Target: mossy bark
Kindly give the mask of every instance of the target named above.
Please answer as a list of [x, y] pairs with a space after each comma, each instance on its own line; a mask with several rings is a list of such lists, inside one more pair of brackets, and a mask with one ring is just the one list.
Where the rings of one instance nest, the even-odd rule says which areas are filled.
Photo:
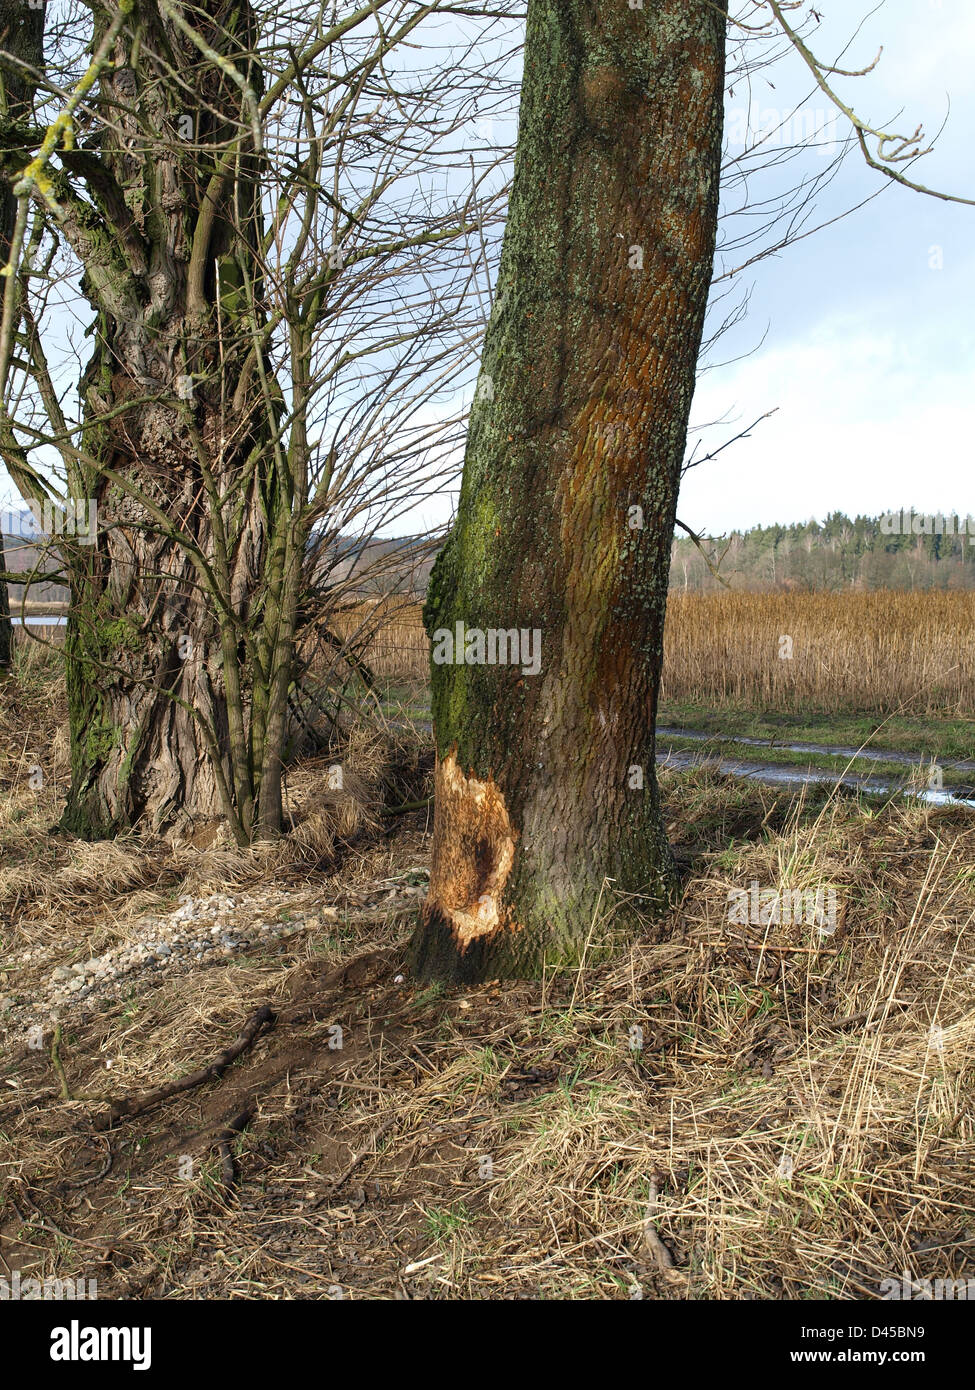
[[[30, 8], [21, 0], [0, 0], [0, 46], [14, 61], [0, 59], [0, 266], [8, 263], [16, 216], [16, 201], [12, 192], [12, 182], [29, 158], [26, 131], [31, 123], [36, 74], [43, 69], [44, 8]], [[13, 637], [9, 614], [9, 597], [6, 581], [0, 576], [0, 672], [8, 668], [12, 657]], [[0, 524], [0, 575], [6, 568], [2, 524]]]
[[[257, 683], [288, 684], [276, 669], [255, 669], [261, 601], [274, 534], [290, 519], [271, 444], [277, 414], [259, 385], [252, 330], [261, 320], [259, 167], [255, 154], [235, 148], [243, 112], [239, 88], [156, 9], [138, 9], [116, 45], [112, 66], [100, 77], [98, 102], [107, 116], [97, 152], [62, 152], [70, 180], [83, 179], [99, 214], [88, 222], [65, 181], [54, 188], [67, 209], [62, 229], [85, 266], [83, 287], [97, 313], [95, 345], [82, 385], [86, 411], [78, 489], [97, 502], [97, 544], [71, 552], [71, 606], [66, 644], [73, 778], [63, 823], [76, 834], [98, 838], [141, 823], [157, 828], [229, 815], [241, 843], [255, 832], [262, 766], [275, 761], [262, 740], [251, 747], [249, 722]], [[186, 19], [260, 91], [260, 73], [250, 56], [257, 23], [249, 4], [215, 2], [186, 9]], [[275, 829], [273, 809], [264, 828]]]
[[[8, 589], [5, 580], [0, 577], [0, 672], [4, 672], [9, 668], [12, 657], [12, 627], [10, 622]], [[0, 571], [5, 570], [6, 566], [2, 525], [0, 525]]]
[[474, 981], [499, 976], [531, 976], [607, 944], [603, 913], [620, 893], [641, 895], [643, 909], [663, 907], [676, 882], [654, 775], [654, 725], [676, 499], [714, 254], [722, 132], [725, 19], [707, 0], [648, 0], [637, 10], [620, 0], [529, 0], [525, 68], [515, 172], [497, 293], [470, 423], [458, 517], [432, 575], [424, 617], [431, 638], [463, 621], [467, 629], [540, 632], [540, 673], [524, 674], [524, 664], [433, 664], [433, 712], [438, 754], [432, 874], [412, 955], [420, 976]]

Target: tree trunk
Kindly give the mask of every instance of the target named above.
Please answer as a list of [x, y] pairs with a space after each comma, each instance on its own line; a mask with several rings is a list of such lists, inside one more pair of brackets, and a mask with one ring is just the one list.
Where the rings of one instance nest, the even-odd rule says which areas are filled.
[[[121, 439], [110, 425], [94, 424], [90, 434], [106, 464], [174, 519], [182, 539], [169, 537], [127, 490], [102, 477], [91, 476], [88, 490], [98, 506], [97, 545], [75, 550], [71, 568], [71, 595], [66, 650], [73, 779], [62, 824], [85, 839], [109, 836], [139, 824], [154, 829], [216, 820], [232, 810], [242, 815], [242, 840], [250, 836], [252, 806], [236, 804], [230, 745], [229, 677], [240, 684], [244, 662], [235, 642], [226, 643], [214, 602], [185, 550], [184, 538], [192, 538], [203, 555], [213, 560], [212, 521], [183, 415], [177, 409], [135, 407], [119, 417]], [[247, 598], [255, 587], [254, 559], [262, 553], [264, 526], [254, 495], [246, 497], [233, 584], [238, 617], [248, 618]], [[218, 456], [221, 413], [201, 403], [192, 410], [193, 424]], [[106, 406], [117, 406], [127, 378], [122, 370], [115, 372]], [[216, 473], [221, 492], [229, 491], [228, 467]]]
[[[438, 753], [432, 873], [413, 952], [418, 975], [470, 981], [534, 974], [606, 946], [614, 933], [601, 918], [619, 893], [642, 895], [644, 909], [660, 909], [676, 886], [654, 775], [654, 728], [676, 498], [714, 253], [722, 134], [725, 19], [709, 0], [648, 0], [637, 10], [620, 0], [529, 0], [524, 80], [515, 173], [498, 286], [470, 427], [458, 517], [431, 579], [424, 620], [434, 644], [433, 711]], [[476, 633], [463, 643], [462, 663], [444, 664], [458, 623], [487, 635], [483, 651]], [[525, 631], [516, 663], [499, 644], [491, 651], [490, 634]], [[542, 643], [537, 675], [531, 636]]]
[[[13, 643], [9, 607], [9, 598], [7, 584], [4, 578], [0, 577], [0, 674], [6, 672], [11, 664]], [[5, 571], [6, 567], [2, 521], [0, 521], [0, 576]]]
[[[13, 195], [10, 179], [13, 170], [27, 161], [30, 152], [25, 152], [24, 130], [31, 120], [35, 81], [33, 75], [15, 62], [0, 62], [0, 165], [7, 177], [0, 178], [0, 267], [8, 263], [16, 216], [16, 200]], [[40, 72], [43, 65], [44, 10], [42, 6], [29, 7], [21, 0], [0, 0], [0, 48]], [[13, 643], [7, 584], [2, 576], [6, 568], [2, 522], [0, 522], [0, 671], [6, 670], [11, 663]]]
[[[258, 163], [252, 152], [225, 157], [242, 118], [239, 89], [152, 5], [139, 8], [115, 47], [114, 66], [100, 78], [100, 99], [107, 112], [97, 160], [83, 152], [61, 154], [71, 175], [85, 179], [100, 214], [91, 227], [71, 200], [62, 231], [85, 261], [85, 291], [98, 313], [96, 345], [82, 385], [86, 406], [84, 489], [97, 505], [97, 543], [73, 549], [71, 606], [66, 645], [72, 752], [72, 784], [63, 824], [86, 838], [107, 835], [142, 822], [155, 828], [229, 815], [239, 842], [252, 837], [264, 747], [250, 748], [251, 650], [258, 584], [281, 504], [270, 444], [277, 409], [261, 394], [250, 326], [264, 311], [246, 292], [259, 235]], [[208, 44], [230, 58], [259, 94], [260, 72], [247, 54], [257, 28], [250, 6], [217, 2], [185, 8], [186, 17]]]

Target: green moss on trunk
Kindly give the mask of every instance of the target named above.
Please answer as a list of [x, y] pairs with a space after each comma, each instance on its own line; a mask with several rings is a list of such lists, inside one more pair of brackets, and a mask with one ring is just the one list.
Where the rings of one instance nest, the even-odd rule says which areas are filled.
[[441, 770], [499, 790], [514, 847], [510, 869], [497, 885], [498, 846], [459, 799], [438, 790], [433, 872], [413, 957], [421, 975], [470, 979], [538, 973], [544, 966], [571, 963], [625, 931], [619, 912], [600, 925], [617, 892], [643, 896], [645, 909], [662, 910], [676, 884], [654, 779], [654, 723], [677, 492], [714, 253], [722, 129], [725, 20], [706, 0], [649, 0], [641, 11], [614, 0], [530, 0], [517, 158], [497, 293], [471, 418], [457, 521], [433, 571], [424, 617], [429, 634], [456, 626], [541, 633], [541, 671], [529, 676], [519, 664], [433, 665], [433, 713]]
[[[239, 842], [249, 840], [257, 822], [256, 802], [265, 765], [276, 766], [268, 738], [282, 744], [292, 628], [287, 630], [288, 604], [279, 592], [281, 533], [291, 519], [286, 487], [273, 462], [276, 407], [267, 408], [254, 371], [252, 329], [267, 311], [261, 299], [259, 169], [253, 155], [233, 152], [240, 132], [241, 96], [236, 84], [157, 10], [141, 8], [119, 38], [112, 63], [100, 76], [96, 102], [107, 119], [98, 148], [99, 176], [90, 177], [91, 154], [63, 157], [68, 179], [82, 178], [93, 202], [73, 200], [73, 217], [90, 219], [71, 241], [84, 263], [84, 290], [98, 316], [94, 350], [83, 380], [85, 462], [78, 464], [73, 491], [98, 503], [97, 543], [68, 554], [73, 593], [66, 645], [73, 778], [63, 824], [76, 833], [95, 838], [138, 824], [157, 829], [226, 815]], [[257, 20], [251, 4], [202, 3], [194, 23], [207, 21], [211, 40], [260, 91], [260, 73], [251, 53]], [[260, 818], [265, 829], [280, 822], [280, 794]], [[95, 6], [96, 41], [109, 12]], [[185, 115], [193, 116], [194, 139], [182, 138]], [[188, 93], [197, 93], [197, 110], [188, 112]], [[249, 738], [250, 711], [256, 711], [256, 732]]]

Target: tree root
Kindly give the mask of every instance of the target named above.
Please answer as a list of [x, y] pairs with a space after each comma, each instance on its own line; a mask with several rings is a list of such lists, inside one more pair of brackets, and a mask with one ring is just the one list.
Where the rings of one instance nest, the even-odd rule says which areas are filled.
[[178, 1080], [153, 1089], [140, 1096], [119, 1098], [111, 1103], [109, 1109], [91, 1119], [92, 1129], [97, 1132], [108, 1130], [121, 1120], [134, 1117], [175, 1095], [191, 1090], [211, 1080], [219, 1079], [230, 1064], [251, 1046], [264, 1028], [273, 1026], [276, 1016], [266, 1004], [258, 1009], [247, 1022], [234, 1042], [210, 1064]]
[[675, 1261], [671, 1251], [661, 1238], [656, 1228], [655, 1220], [659, 1190], [657, 1181], [653, 1179], [650, 1184], [647, 1207], [644, 1219], [643, 1230], [645, 1245], [661, 1270], [670, 1271], [674, 1269]]
[[[63, 1187], [70, 1189], [81, 1189], [100, 1182], [111, 1170], [114, 1161], [114, 1157], [109, 1139], [105, 1138], [100, 1142], [104, 1142], [106, 1150], [106, 1158], [101, 1168], [93, 1174], [81, 1180], [66, 1179]], [[89, 1138], [85, 1142], [92, 1145], [94, 1141]]]
[[241, 1134], [253, 1117], [256, 1109], [252, 1102], [246, 1108], [233, 1118], [228, 1123], [218, 1136], [216, 1141], [221, 1159], [221, 1170], [224, 1183], [228, 1191], [235, 1186], [237, 1178], [236, 1166], [230, 1145], [234, 1138]]

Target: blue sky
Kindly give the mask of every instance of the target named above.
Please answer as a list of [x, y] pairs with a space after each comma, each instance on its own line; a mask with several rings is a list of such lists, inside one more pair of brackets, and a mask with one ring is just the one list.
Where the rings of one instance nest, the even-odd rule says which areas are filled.
[[[826, 221], [881, 189], [880, 195], [858, 212], [743, 273], [739, 283], [752, 294], [747, 320], [719, 346], [719, 358], [751, 354], [701, 376], [691, 422], [727, 421], [703, 437], [710, 448], [769, 410], [776, 413], [714, 462], [689, 472], [682, 491], [679, 517], [696, 530], [714, 534], [749, 525], [824, 516], [833, 509], [876, 514], [902, 506], [963, 514], [975, 511], [972, 459], [975, 430], [975, 294], [975, 208], [939, 201], [896, 186], [867, 167], [855, 150], [818, 203], [817, 221]], [[969, 73], [975, 53], [974, 0], [888, 0], [872, 8], [869, 0], [822, 0], [823, 24], [811, 43], [819, 57], [852, 68], [868, 64], [883, 44], [879, 65], [864, 79], [834, 79], [842, 96], [873, 123], [911, 132], [919, 122], [931, 136], [951, 112], [936, 149], [909, 172], [923, 183], [975, 199], [975, 90]], [[828, 121], [835, 114], [797, 55], [789, 51], [774, 68], [756, 78], [749, 93], [740, 83], [726, 101], [728, 140], [739, 140], [750, 107], [753, 126], [799, 111], [798, 119]], [[396, 533], [446, 523], [456, 494], [446, 492], [400, 519]], [[825, 154], [814, 151], [764, 178], [761, 189], [787, 189], [798, 172], [826, 164]], [[0, 499], [11, 492], [0, 468]]]
[[[679, 511], [687, 525], [714, 533], [759, 522], [798, 520], [830, 511], [876, 513], [905, 504], [922, 511], [974, 511], [973, 440], [975, 433], [975, 208], [947, 203], [892, 185], [857, 213], [745, 273], [753, 288], [748, 319], [734, 341], [744, 346], [765, 341], [749, 359], [704, 375], [695, 400], [694, 419], [739, 421], [726, 435], [775, 407], [777, 413], [717, 460], [687, 475]], [[975, 199], [975, 94], [970, 75], [975, 48], [975, 5], [965, 0], [887, 0], [866, 24], [840, 65], [855, 69], [871, 61], [881, 43], [885, 49], [877, 68], [863, 79], [836, 79], [843, 99], [876, 124], [890, 122], [909, 133], [922, 121], [928, 136], [937, 131], [950, 107], [949, 122], [934, 151], [909, 171], [920, 182]], [[759, 77], [755, 105], [787, 111], [809, 94], [812, 82], [801, 60], [791, 54], [770, 74], [775, 90]], [[867, 167], [855, 150], [820, 205], [824, 218], [853, 205], [887, 180]], [[815, 52], [832, 62], [870, 7], [851, 0], [827, 0]], [[748, 100], [727, 97], [729, 131], [735, 110]], [[818, 92], [806, 106], [826, 107]]]
[[[717, 459], [686, 474], [678, 514], [694, 530], [715, 535], [756, 524], [822, 518], [834, 510], [875, 515], [904, 506], [920, 512], [975, 512], [972, 458], [975, 433], [975, 209], [909, 191], [869, 168], [855, 148], [818, 202], [812, 225], [825, 223], [876, 195], [856, 212], [742, 273], [738, 285], [751, 296], [748, 317], [716, 349], [716, 361], [699, 379], [691, 426], [726, 421], [702, 434], [703, 454], [768, 412], [774, 414]], [[932, 152], [906, 172], [917, 182], [975, 200], [975, 92], [969, 72], [975, 53], [974, 0], [826, 0], [815, 6], [824, 21], [810, 42], [817, 58], [851, 70], [865, 67], [884, 48], [878, 65], [865, 78], [833, 80], [840, 96], [875, 127], [910, 134], [921, 123], [929, 140], [950, 117]], [[728, 149], [739, 148], [749, 120], [761, 130], [777, 119], [791, 121], [784, 132], [814, 128], [832, 137], [759, 181], [756, 193], [786, 192], [802, 175], [826, 166], [851, 127], [817, 88], [803, 61], [790, 49], [773, 68], [725, 96]], [[456, 494], [444, 494], [413, 512], [410, 530], [447, 522]]]

